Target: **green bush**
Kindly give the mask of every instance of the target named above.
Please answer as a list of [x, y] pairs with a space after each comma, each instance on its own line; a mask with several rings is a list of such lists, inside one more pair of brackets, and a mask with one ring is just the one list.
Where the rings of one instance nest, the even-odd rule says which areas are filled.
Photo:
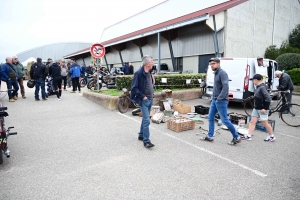
[[[199, 83], [198, 79], [202, 79], [202, 81], [205, 81], [205, 78], [206, 74], [171, 74], [165, 75], [154, 75], [155, 81], [155, 85], [156, 89], [162, 88], [166, 89], [183, 88], [191, 88], [200, 87], [200, 83]], [[116, 81], [116, 88], [120, 90], [124, 88], [130, 89], [133, 77], [133, 75], [120, 75], [122, 76], [117, 76]], [[162, 83], [162, 78], [166, 78], [167, 79], [167, 83]], [[186, 84], [186, 79], [191, 79], [191, 80], [190, 84]]]
[[295, 68], [293, 69], [288, 71], [285, 73], [289, 74], [292, 80], [294, 85], [300, 85], [300, 68]]
[[276, 45], [272, 45], [268, 47], [265, 52], [264, 58], [266, 58], [274, 60], [280, 55], [280, 52], [278, 48], [276, 48]]
[[300, 49], [300, 24], [299, 24], [294, 28], [296, 29], [293, 29], [289, 36], [289, 42], [290, 46], [296, 48]]
[[276, 60], [278, 63], [280, 71], [281, 70], [290, 70], [294, 68], [300, 68], [300, 54], [292, 53], [286, 53], [277, 57]]
[[300, 54], [300, 49], [293, 47], [286, 41], [283, 41], [280, 48], [279, 49], [279, 55], [281, 55], [287, 53], [295, 53]]

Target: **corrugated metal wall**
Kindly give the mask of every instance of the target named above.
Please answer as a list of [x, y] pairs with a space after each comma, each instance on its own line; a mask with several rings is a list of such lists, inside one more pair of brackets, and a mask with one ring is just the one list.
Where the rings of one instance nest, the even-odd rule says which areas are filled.
[[92, 46], [92, 43], [56, 43], [52, 44], [46, 45], [39, 47], [23, 52], [17, 54], [17, 55], [20, 61], [22, 62], [26, 60], [31, 57], [37, 58], [38, 57], [43, 58], [41, 59], [45, 60], [49, 58], [56, 59], [62, 58], [62, 57], [85, 48]]

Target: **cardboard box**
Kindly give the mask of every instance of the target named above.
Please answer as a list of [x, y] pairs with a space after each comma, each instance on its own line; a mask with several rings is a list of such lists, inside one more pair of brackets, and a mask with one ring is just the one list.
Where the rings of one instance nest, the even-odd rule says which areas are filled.
[[185, 114], [191, 112], [191, 106], [189, 105], [184, 104], [180, 103], [182, 104], [174, 104], [173, 106], [174, 110], [179, 112], [181, 114]]

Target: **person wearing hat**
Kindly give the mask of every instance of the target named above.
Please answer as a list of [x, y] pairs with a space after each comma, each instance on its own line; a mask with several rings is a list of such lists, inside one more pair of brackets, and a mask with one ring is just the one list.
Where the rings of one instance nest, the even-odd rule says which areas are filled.
[[[283, 91], [290, 90], [290, 91], [287, 95], [286, 93], [286, 98], [289, 104], [292, 100], [292, 93], [294, 89], [294, 86], [290, 76], [286, 73], [284, 73], [281, 71], [277, 70], [276, 72], [275, 70], [275, 75], [278, 79], [279, 77], [279, 84], [280, 85], [276, 86], [279, 91]], [[282, 101], [283, 105], [287, 102], [286, 101], [283, 97]], [[290, 111], [288, 110], [287, 110], [283, 113], [287, 113]]]
[[276, 138], [273, 133], [272, 127], [268, 124], [268, 119], [269, 109], [271, 101], [271, 98], [266, 88], [266, 86], [263, 82], [263, 76], [259, 74], [255, 74], [252, 79], [254, 84], [255, 86], [256, 84], [256, 89], [254, 95], [254, 107], [251, 116], [251, 120], [249, 128], [248, 133], [247, 135], [242, 136], [242, 139], [248, 140], [252, 140], [252, 136], [257, 122], [259, 117], [264, 127], [267, 129], [269, 136], [268, 134], [267, 138], [263, 140], [267, 142], [269, 141], [271, 142], [275, 140]]
[[211, 68], [215, 75], [214, 80], [214, 84], [211, 104], [210, 107], [208, 118], [209, 124], [209, 130], [207, 136], [203, 138], [199, 138], [202, 140], [212, 142], [214, 139], [215, 117], [215, 116], [218, 112], [220, 116], [223, 123], [230, 131], [233, 137], [232, 141], [227, 144], [232, 145], [236, 145], [236, 144], [241, 142], [241, 139], [238, 134], [235, 128], [231, 122], [228, 118], [227, 110], [228, 102], [228, 90], [229, 92], [228, 76], [226, 72], [220, 68], [220, 59], [216, 58], [211, 58], [208, 64], [212, 67]]

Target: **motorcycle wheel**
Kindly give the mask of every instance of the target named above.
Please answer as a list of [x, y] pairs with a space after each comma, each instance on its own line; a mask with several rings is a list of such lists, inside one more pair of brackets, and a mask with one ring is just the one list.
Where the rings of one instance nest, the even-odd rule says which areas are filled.
[[1, 148], [0, 151], [0, 166], [3, 162], [3, 154]]
[[102, 83], [99, 83], [97, 88], [97, 82], [94, 87], [94, 90], [98, 90], [98, 86], [100, 91], [102, 87]]
[[87, 84], [85, 79], [84, 79], [80, 80], [79, 84], [80, 82], [80, 87], [82, 88], [86, 86]]
[[97, 83], [95, 81], [91, 81], [87, 84], [87, 88], [91, 90], [95, 85]]
[[128, 101], [127, 101], [126, 97], [119, 97], [117, 101], [117, 103], [118, 109], [120, 113], [126, 113], [128, 111], [129, 105]]

